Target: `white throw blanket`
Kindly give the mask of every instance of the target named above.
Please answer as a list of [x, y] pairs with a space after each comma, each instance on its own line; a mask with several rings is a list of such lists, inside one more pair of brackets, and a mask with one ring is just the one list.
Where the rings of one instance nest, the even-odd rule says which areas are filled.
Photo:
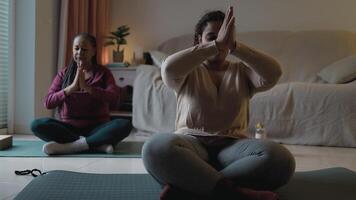
[[134, 83], [133, 98], [133, 126], [139, 131], [147, 132], [151, 133], [160, 133], [173, 132], [175, 129], [176, 107], [176, 98], [173, 91], [166, 87], [163, 82], [161, 76], [160, 72], [160, 68], [150, 65], [141, 65], [136, 72], [136, 78]]
[[296, 144], [319, 145], [337, 146], [356, 147], [356, 84], [314, 84], [295, 82], [291, 83], [279, 84], [267, 92], [258, 93], [252, 98], [250, 106], [250, 116], [249, 131], [254, 133], [254, 125], [261, 121], [265, 125], [268, 137], [276, 141], [289, 144]]

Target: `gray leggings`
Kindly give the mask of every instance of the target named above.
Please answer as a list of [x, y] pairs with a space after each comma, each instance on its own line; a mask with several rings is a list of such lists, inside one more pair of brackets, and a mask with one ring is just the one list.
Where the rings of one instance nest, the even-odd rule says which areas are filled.
[[143, 162], [147, 170], [161, 185], [170, 184], [179, 188], [199, 194], [204, 195], [210, 194], [215, 186], [218, 180], [224, 177], [228, 178], [233, 181], [239, 186], [267, 190], [273, 190], [287, 183], [293, 174], [295, 169], [295, 161], [292, 155], [286, 148], [279, 144], [271, 141], [251, 139], [225, 139], [211, 143], [206, 139], [189, 135], [167, 134], [157, 134], [153, 136], [144, 144], [142, 152]]

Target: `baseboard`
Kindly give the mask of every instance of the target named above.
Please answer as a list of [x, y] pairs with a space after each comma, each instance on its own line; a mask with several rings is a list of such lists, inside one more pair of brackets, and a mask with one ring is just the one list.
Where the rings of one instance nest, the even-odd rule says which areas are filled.
[[32, 132], [29, 126], [21, 125], [16, 125], [15, 123], [14, 128], [14, 133], [19, 134], [32, 134]]

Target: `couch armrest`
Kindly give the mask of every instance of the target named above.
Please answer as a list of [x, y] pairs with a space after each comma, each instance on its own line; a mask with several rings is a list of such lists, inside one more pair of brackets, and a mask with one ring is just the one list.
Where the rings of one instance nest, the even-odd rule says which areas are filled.
[[174, 92], [164, 85], [161, 77], [160, 68], [155, 66], [147, 65], [142, 65], [137, 68], [136, 73], [136, 78], [134, 83], [133, 96], [133, 116], [132, 121], [133, 125], [138, 131], [142, 131], [150, 133], [167, 132], [173, 132], [175, 127], [176, 103], [176, 98]]

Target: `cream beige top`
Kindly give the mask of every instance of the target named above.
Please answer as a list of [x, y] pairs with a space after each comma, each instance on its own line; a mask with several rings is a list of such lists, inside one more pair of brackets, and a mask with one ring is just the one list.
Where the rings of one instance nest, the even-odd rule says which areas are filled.
[[255, 92], [266, 90], [272, 87], [278, 80], [280, 74], [276, 73], [280, 68], [277, 62], [271, 62], [271, 58], [250, 49], [246, 50], [253, 54], [250, 58], [254, 57], [259, 59], [258, 64], [266, 64], [263, 66], [250, 66], [242, 62], [230, 63], [224, 75], [219, 88], [217, 88], [210, 77], [208, 70], [202, 63], [209, 57], [219, 53], [215, 41], [205, 45], [198, 45], [176, 53], [168, 57], [163, 64], [161, 70], [163, 81], [167, 86], [175, 91], [177, 99], [176, 129], [175, 133], [205, 136], [223, 136], [237, 138], [246, 137], [246, 133], [248, 124], [249, 100]]

